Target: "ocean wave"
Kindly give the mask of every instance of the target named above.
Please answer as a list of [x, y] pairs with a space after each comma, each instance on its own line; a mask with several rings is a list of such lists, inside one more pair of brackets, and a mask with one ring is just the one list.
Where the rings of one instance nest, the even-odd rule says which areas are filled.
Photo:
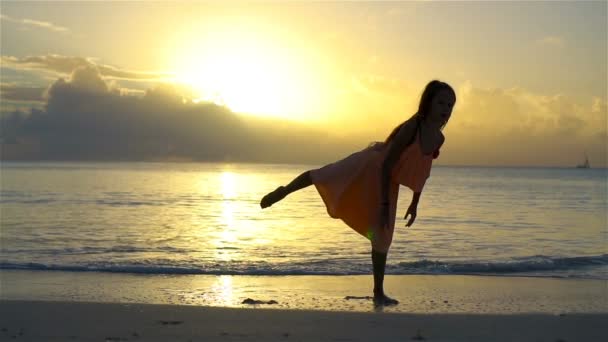
[[[122, 245], [117, 246], [103, 247], [88, 247], [88, 246], [76, 248], [67, 247], [65, 248], [49, 248], [21, 249], [4, 249], [2, 252], [6, 254], [13, 254], [17, 253], [22, 254], [32, 253], [40, 255], [68, 256], [71, 255], [94, 255], [117, 254], [146, 253], [187, 253], [198, 252], [194, 249], [188, 249], [169, 246], [162, 246], [142, 247]], [[39, 239], [32, 240], [39, 243], [40, 239]], [[53, 241], [49, 239], [48, 241]]]
[[402, 262], [392, 267], [392, 270], [398, 272], [418, 272], [423, 271], [429, 273], [516, 273], [575, 269], [583, 267], [608, 265], [608, 254], [593, 256], [567, 257], [557, 257], [538, 255], [526, 257], [516, 257], [509, 261], [491, 261], [483, 262], [479, 261], [469, 262], [465, 261], [459, 262], [447, 262], [433, 261], [424, 259], [419, 261], [411, 262]]
[[[371, 264], [360, 262], [328, 259], [306, 262], [284, 263], [254, 262], [218, 262], [185, 265], [177, 261], [164, 260], [162, 265], [154, 264], [154, 260], [121, 263], [103, 262], [96, 262], [72, 265], [68, 264], [52, 264], [25, 262], [0, 262], [0, 269], [27, 270], [66, 271], [77, 272], [100, 272], [146, 274], [197, 274], [220, 275], [352, 275], [371, 274]], [[412, 274], [456, 274], [491, 275], [522, 275], [556, 277], [576, 277], [595, 278], [604, 278], [608, 272], [599, 272], [594, 277], [594, 272], [575, 272], [588, 268], [608, 266], [608, 254], [594, 256], [566, 257], [535, 256], [515, 258], [509, 261], [495, 262], [466, 261], [458, 262], [451, 262], [433, 261], [425, 259], [411, 262], [403, 262], [387, 266], [387, 274], [403, 275]]]

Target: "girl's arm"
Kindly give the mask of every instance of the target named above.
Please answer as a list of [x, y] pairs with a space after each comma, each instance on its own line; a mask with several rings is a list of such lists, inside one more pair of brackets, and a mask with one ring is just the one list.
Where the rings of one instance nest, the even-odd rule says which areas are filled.
[[420, 198], [421, 192], [414, 192], [411, 203], [407, 210], [406, 214], [404, 215], [404, 219], [407, 219], [407, 215], [411, 215], [409, 220], [406, 224], [406, 228], [407, 227], [411, 226], [414, 222], [416, 218], [417, 214], [417, 206]]
[[414, 192], [411, 203], [411, 205], [415, 205], [416, 206], [418, 205], [421, 193], [422, 192]]

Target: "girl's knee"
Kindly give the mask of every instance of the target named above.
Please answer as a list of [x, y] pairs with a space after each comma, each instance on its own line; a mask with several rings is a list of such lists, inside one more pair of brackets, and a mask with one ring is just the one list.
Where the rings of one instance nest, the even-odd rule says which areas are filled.
[[304, 178], [306, 182], [304, 182], [308, 185], [312, 185], [313, 181], [312, 180], [311, 170], [309, 170], [304, 172]]
[[377, 252], [384, 253], [384, 254], [388, 253], [388, 251], [390, 247], [390, 243], [388, 243], [385, 241], [378, 239], [371, 241], [372, 250], [376, 251]]

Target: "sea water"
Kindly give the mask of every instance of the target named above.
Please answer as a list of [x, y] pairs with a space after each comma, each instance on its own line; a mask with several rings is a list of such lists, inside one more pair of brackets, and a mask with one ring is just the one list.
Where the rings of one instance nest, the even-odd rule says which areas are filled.
[[[0, 169], [0, 269], [52, 270], [74, 272], [97, 271], [101, 272], [147, 274], [286, 275], [350, 275], [371, 274], [370, 243], [341, 221], [330, 217], [314, 186], [295, 192], [269, 208], [259, 209], [260, 198], [280, 185], [284, 185], [304, 171], [323, 165], [204, 163], [182, 163], [2, 162]], [[413, 194], [407, 187], [400, 187], [395, 233], [387, 263], [387, 274], [463, 274], [608, 279], [607, 169], [467, 167], [434, 166], [422, 194], [415, 223], [407, 228], [403, 218]]]

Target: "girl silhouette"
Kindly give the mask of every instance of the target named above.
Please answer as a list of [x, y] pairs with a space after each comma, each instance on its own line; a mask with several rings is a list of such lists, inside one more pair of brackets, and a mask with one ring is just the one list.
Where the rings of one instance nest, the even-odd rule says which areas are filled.
[[423, 187], [430, 174], [433, 159], [438, 157], [440, 148], [445, 140], [442, 130], [449, 120], [456, 98], [454, 90], [446, 83], [434, 79], [425, 88], [421, 96], [418, 111], [394, 129], [384, 142], [376, 142], [364, 149], [354, 153], [343, 159], [316, 169], [306, 171], [291, 181], [288, 185], [279, 187], [262, 198], [260, 204], [261, 208], [269, 207], [293, 192], [314, 184], [326, 206], [328, 214], [333, 218], [339, 218], [357, 232], [371, 241], [371, 252], [374, 280], [374, 305], [396, 305], [398, 301], [389, 297], [384, 293], [383, 284], [387, 254], [391, 243], [395, 224], [396, 208], [400, 184], [409, 187], [414, 193], [403, 219], [410, 218], [405, 227], [413, 225], [417, 215], [417, 207]]

